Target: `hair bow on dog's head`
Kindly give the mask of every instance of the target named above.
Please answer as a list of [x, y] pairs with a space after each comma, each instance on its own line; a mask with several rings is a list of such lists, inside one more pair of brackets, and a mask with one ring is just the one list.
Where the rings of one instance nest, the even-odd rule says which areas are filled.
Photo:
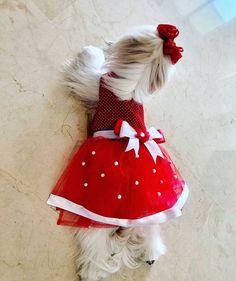
[[164, 55], [169, 56], [170, 56], [172, 64], [176, 64], [178, 61], [182, 56], [181, 52], [183, 52], [183, 48], [178, 46], [176, 46], [176, 44], [174, 41], [174, 39], [178, 36], [179, 32], [179, 31], [175, 26], [167, 24], [159, 24], [157, 27], [157, 32], [159, 33], [159, 37], [164, 40], [163, 49], [163, 51]]

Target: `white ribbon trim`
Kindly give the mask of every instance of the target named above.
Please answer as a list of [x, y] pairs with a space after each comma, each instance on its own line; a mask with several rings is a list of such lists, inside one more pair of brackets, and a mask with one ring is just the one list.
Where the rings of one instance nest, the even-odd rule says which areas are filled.
[[93, 133], [93, 137], [102, 137], [112, 139], [119, 139], [120, 137], [115, 134], [113, 130], [100, 130], [102, 131], [97, 131]]
[[182, 215], [182, 209], [187, 199], [189, 194], [189, 190], [186, 184], [181, 195], [178, 200], [173, 207], [164, 211], [148, 216], [137, 219], [125, 219], [106, 217], [95, 213], [65, 198], [52, 194], [50, 196], [47, 202], [49, 205], [60, 208], [84, 217], [100, 222], [107, 224], [120, 226], [127, 227], [131, 227], [140, 226], [148, 224], [153, 224], [162, 223], [170, 219], [178, 217]]
[[[124, 121], [123, 120], [120, 130], [119, 136], [115, 135], [113, 131], [111, 130], [107, 130], [99, 131], [95, 132], [93, 136], [96, 137], [101, 136], [107, 138], [112, 138], [116, 139], [120, 137], [125, 137], [129, 138], [128, 144], [126, 148], [125, 152], [129, 151], [133, 149], [135, 153], [135, 156], [138, 157], [140, 145], [140, 140], [136, 137], [137, 133], [134, 128], [130, 126], [128, 122]], [[161, 138], [163, 137], [153, 126], [146, 131], [150, 134], [149, 140], [147, 140], [144, 144], [147, 149], [152, 157], [156, 164], [156, 160], [157, 156], [162, 157], [160, 158], [165, 158], [159, 146], [153, 139], [157, 138]]]

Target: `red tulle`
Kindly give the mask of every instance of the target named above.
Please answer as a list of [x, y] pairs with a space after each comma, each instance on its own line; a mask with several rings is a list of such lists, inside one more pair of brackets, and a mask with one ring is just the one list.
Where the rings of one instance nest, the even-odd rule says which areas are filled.
[[[140, 143], [139, 158], [135, 158], [134, 151], [125, 152], [127, 144], [127, 140], [116, 139], [108, 139], [100, 137], [87, 139], [75, 154], [61, 176], [51, 194], [57, 195], [77, 204], [96, 214], [109, 218], [132, 219], [142, 218], [171, 208], [177, 201], [183, 190], [184, 182], [170, 158], [165, 149], [161, 147], [165, 159], [157, 157], [156, 165], [143, 143]], [[98, 222], [93, 220], [58, 208], [59, 215], [58, 224], [80, 227], [110, 227], [111, 225]]]

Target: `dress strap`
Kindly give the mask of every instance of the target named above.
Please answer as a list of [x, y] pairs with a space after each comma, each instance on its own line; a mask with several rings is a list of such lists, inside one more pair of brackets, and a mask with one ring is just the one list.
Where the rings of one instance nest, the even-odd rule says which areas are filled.
[[115, 134], [113, 130], [99, 130], [101, 131], [97, 131], [93, 133], [93, 137], [102, 137], [112, 139], [119, 139], [120, 137]]

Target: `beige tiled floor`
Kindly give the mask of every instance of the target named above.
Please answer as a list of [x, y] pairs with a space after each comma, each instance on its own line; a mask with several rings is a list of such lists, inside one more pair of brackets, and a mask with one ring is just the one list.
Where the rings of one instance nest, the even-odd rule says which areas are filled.
[[181, 35], [177, 42], [185, 47], [184, 58], [177, 66], [177, 71], [171, 82], [156, 99], [147, 105], [147, 119], [149, 124], [161, 128], [165, 133], [167, 141], [166, 146], [189, 185], [191, 194], [182, 218], [163, 225], [163, 231], [169, 252], [151, 270], [145, 267], [133, 272], [127, 271], [121, 276], [116, 275], [113, 280], [198, 281], [231, 281], [235, 279], [236, 220], [235, 222], [236, 200], [235, 170], [236, 166], [236, 100], [235, 96], [236, 76], [236, 23], [234, 19], [228, 21], [217, 9], [216, 1], [196, 0], [191, 1], [183, 0], [168, 1], [160, 0], [78, 0], [51, 0], [4, 1], [0, 0], [0, 118], [1, 122], [0, 129], [0, 185], [1, 229], [0, 233], [1, 281], [56, 281], [75, 280], [73, 261], [73, 248], [72, 233], [70, 229], [56, 226], [56, 213], [47, 206], [45, 202], [52, 187], [67, 161], [75, 144], [85, 137], [86, 126], [84, 110], [71, 98], [65, 95], [60, 87], [58, 70], [63, 62], [78, 51], [82, 46], [90, 44], [100, 46], [104, 46], [104, 39], [114, 40], [129, 26], [167, 22], [176, 24], [181, 30]]

